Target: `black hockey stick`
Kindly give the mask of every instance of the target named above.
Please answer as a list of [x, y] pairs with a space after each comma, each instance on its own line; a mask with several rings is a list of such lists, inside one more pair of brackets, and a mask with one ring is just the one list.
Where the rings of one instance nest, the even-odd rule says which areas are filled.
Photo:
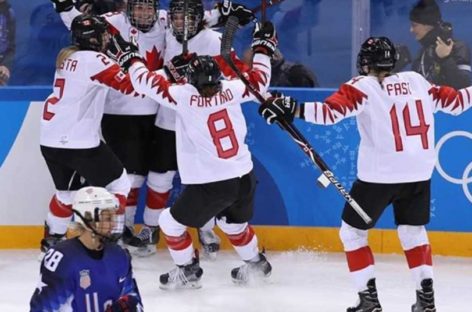
[[189, 6], [188, 0], [184, 0], [184, 23], [183, 27], [184, 27], [183, 31], [182, 48], [182, 53], [185, 57], [186, 54], [188, 54], [188, 36], [189, 20], [189, 16], [188, 12]]
[[[372, 219], [367, 214], [345, 189], [335, 176], [328, 166], [321, 157], [293, 124], [282, 120], [279, 123], [282, 128], [288, 132], [291, 137], [299, 146], [304, 152], [321, 171], [326, 179], [335, 186], [337, 190], [363, 220], [368, 224], [372, 223]], [[255, 88], [235, 65], [231, 57], [231, 53], [232, 41], [239, 24], [238, 18], [234, 16], [230, 16], [225, 26], [222, 38], [221, 47], [221, 55], [225, 61], [231, 68], [245, 85], [261, 104], [265, 102], [266, 100]]]
[[285, 0], [262, 0], [262, 4], [250, 10], [254, 13], [258, 13], [256, 12], [263, 11], [261, 12], [262, 16], [262, 20], [266, 19], [265, 18], [265, 12], [264, 12], [267, 8], [278, 4], [284, 1]]

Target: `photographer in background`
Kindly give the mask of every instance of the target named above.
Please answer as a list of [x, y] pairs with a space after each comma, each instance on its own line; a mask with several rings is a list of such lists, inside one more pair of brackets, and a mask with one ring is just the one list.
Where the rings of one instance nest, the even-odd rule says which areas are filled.
[[410, 12], [410, 18], [411, 24], [410, 31], [414, 34], [416, 39], [422, 46], [417, 58], [413, 61], [412, 70], [418, 72], [431, 82], [438, 85], [447, 85], [457, 89], [466, 87], [471, 85], [471, 80], [470, 76], [471, 72], [470, 55], [469, 47], [462, 41], [457, 40], [453, 38], [452, 29], [452, 24], [442, 21], [441, 13], [437, 4], [434, 0], [420, 0], [415, 5]]

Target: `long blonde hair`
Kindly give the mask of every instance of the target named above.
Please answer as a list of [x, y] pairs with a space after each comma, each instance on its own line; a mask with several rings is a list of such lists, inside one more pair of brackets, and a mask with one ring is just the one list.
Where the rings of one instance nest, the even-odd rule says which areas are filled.
[[80, 49], [76, 46], [72, 45], [61, 49], [61, 50], [58, 54], [56, 61], [56, 70], [60, 69], [62, 65], [63, 62], [75, 52], [79, 50]]

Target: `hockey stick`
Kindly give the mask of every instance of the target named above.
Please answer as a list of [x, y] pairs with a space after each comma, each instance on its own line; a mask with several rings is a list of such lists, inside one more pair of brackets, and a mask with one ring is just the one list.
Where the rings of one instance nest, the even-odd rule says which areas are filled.
[[[262, 11], [269, 7], [276, 5], [284, 1], [285, 0], [262, 0], [263, 2], [258, 6], [250, 10], [254, 13], [254, 14], [260, 11]], [[262, 16], [263, 21], [265, 19], [265, 13], [262, 13], [264, 16]]]
[[[291, 137], [311, 160], [321, 171], [326, 179], [335, 186], [337, 190], [363, 220], [368, 224], [372, 223], [372, 219], [367, 214], [345, 189], [321, 157], [293, 124], [282, 120], [279, 123], [282, 128], [288, 132]], [[237, 30], [239, 23], [238, 18], [234, 16], [230, 16], [225, 26], [222, 38], [221, 47], [221, 55], [226, 63], [227, 63], [249, 90], [262, 105], [266, 100], [255, 88], [235, 65], [231, 57], [231, 51], [232, 41]]]
[[184, 26], [182, 44], [182, 53], [185, 57], [186, 54], [188, 54], [188, 36], [189, 18], [188, 9], [189, 3], [188, 5], [188, 0], [184, 0]]

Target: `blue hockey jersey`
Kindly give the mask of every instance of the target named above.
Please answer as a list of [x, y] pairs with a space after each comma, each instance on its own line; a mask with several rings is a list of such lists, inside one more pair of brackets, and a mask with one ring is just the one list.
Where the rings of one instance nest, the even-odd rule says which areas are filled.
[[141, 304], [138, 288], [132, 275], [131, 262], [129, 254], [117, 244], [104, 244], [103, 252], [91, 251], [85, 247], [78, 238], [64, 241], [49, 249], [42, 261], [40, 271], [40, 278], [30, 302], [30, 312], [104, 312], [109, 305], [123, 295], [130, 295], [135, 296]]

